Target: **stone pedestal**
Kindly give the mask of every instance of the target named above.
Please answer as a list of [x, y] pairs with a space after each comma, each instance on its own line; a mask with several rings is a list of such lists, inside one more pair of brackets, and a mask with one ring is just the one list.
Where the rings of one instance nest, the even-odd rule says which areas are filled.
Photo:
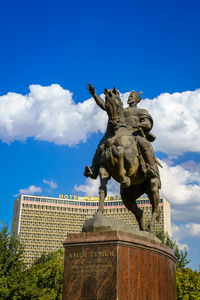
[[159, 300], [176, 300], [175, 266], [176, 262], [172, 250], [162, 244], [155, 239], [141, 236], [131, 233], [115, 231], [109, 232], [88, 232], [77, 234], [69, 234], [64, 244], [65, 250], [64, 282], [63, 295], [63, 300]]

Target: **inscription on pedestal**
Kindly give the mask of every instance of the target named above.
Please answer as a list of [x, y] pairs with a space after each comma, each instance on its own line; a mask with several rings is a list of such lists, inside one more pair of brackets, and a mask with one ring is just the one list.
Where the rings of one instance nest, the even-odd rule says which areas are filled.
[[[65, 259], [66, 268], [65, 277], [65, 284], [67, 281], [67, 285], [65, 287], [65, 294], [69, 296], [65, 299], [69, 299], [94, 300], [100, 299], [107, 300], [116, 299], [112, 297], [116, 292], [116, 251], [110, 247], [82, 247], [81, 249], [69, 248], [67, 249]], [[110, 291], [108, 296], [108, 290]]]
[[90, 275], [99, 276], [109, 270], [110, 267], [113, 267], [113, 262], [109, 259], [114, 257], [114, 251], [104, 250], [101, 250], [97, 251], [92, 251], [88, 252], [84, 251], [77, 251], [79, 252], [73, 251], [68, 253], [69, 267], [68, 271], [70, 272], [72, 276], [75, 275], [80, 278], [81, 277], [86, 277]]

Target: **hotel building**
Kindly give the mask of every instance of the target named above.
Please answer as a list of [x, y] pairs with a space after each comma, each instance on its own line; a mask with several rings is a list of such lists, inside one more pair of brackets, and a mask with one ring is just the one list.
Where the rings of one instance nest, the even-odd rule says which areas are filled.
[[[68, 233], [72, 233], [81, 232], [83, 224], [87, 218], [91, 218], [97, 210], [98, 206], [98, 197], [79, 197], [70, 195], [69, 199], [67, 195], [59, 195], [59, 198], [53, 198], [40, 196], [22, 195], [15, 200], [13, 212], [12, 229], [12, 234], [18, 234], [24, 246], [24, 251], [25, 261], [29, 264], [44, 252], [54, 251], [62, 246], [62, 242], [65, 240]], [[116, 197], [107, 197], [104, 204], [105, 206], [105, 216], [122, 220], [138, 229], [138, 225], [133, 214], [126, 209], [122, 201], [119, 197], [115, 196]], [[161, 214], [160, 219], [160, 223], [156, 223], [156, 229], [166, 231], [171, 237], [171, 226], [170, 203], [164, 198], [160, 198], [160, 204]], [[146, 198], [139, 198], [137, 201], [138, 206], [144, 211], [144, 222], [146, 226], [151, 219], [151, 206], [149, 200]]]

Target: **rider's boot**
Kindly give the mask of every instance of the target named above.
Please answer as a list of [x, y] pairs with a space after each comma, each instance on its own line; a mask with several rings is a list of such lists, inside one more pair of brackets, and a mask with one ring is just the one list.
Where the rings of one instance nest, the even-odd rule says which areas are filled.
[[154, 178], [159, 176], [158, 173], [156, 166], [154, 153], [152, 148], [148, 146], [142, 146], [140, 147], [142, 155], [146, 164], [147, 168], [145, 175], [148, 178]]

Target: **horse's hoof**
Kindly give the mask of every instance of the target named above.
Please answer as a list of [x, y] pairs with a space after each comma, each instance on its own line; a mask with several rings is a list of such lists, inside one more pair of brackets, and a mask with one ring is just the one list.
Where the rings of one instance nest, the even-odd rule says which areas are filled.
[[95, 175], [91, 166], [91, 169], [88, 165], [87, 167], [86, 165], [85, 170], [83, 175], [86, 177], [90, 177], [92, 179], [96, 179], [98, 177], [98, 173], [96, 174]]
[[102, 209], [104, 210], [100, 209], [98, 209], [96, 213], [96, 216], [100, 216], [104, 215], [104, 211], [106, 210]]
[[151, 233], [155, 235], [155, 231], [150, 227], [148, 226], [147, 232]]
[[92, 171], [90, 167], [88, 166], [85, 167], [84, 176], [89, 177], [92, 175]]

